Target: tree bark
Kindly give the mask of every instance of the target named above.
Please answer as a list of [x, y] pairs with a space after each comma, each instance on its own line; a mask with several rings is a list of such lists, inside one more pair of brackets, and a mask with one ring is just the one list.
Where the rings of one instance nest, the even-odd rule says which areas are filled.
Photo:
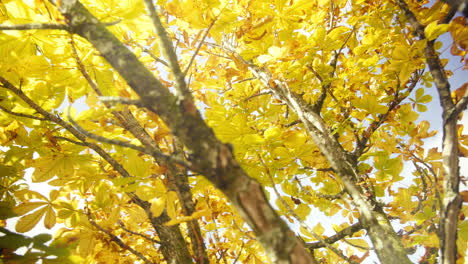
[[82, 4], [75, 0], [61, 1], [60, 10], [65, 17], [70, 27], [70, 31], [87, 39], [120, 74], [134, 91], [140, 96], [142, 102], [147, 108], [160, 116], [166, 123], [177, 138], [181, 141], [191, 154], [189, 161], [191, 169], [205, 176], [218, 188], [223, 191], [240, 212], [244, 219], [254, 231], [265, 249], [267, 254], [274, 263], [311, 263], [310, 253], [283, 221], [269, 204], [260, 184], [248, 176], [240, 167], [233, 157], [230, 147], [220, 142], [214, 134], [213, 130], [206, 125], [191, 99], [184, 96], [180, 98], [173, 95], [137, 58], [90, 13]]

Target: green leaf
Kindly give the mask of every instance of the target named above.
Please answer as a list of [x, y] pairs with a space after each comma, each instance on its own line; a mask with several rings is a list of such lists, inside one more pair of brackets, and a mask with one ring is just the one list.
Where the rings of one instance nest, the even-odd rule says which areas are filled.
[[53, 237], [49, 234], [42, 233], [44, 234], [40, 234], [33, 237], [32, 239], [35, 244], [43, 244], [51, 240], [52, 238]]

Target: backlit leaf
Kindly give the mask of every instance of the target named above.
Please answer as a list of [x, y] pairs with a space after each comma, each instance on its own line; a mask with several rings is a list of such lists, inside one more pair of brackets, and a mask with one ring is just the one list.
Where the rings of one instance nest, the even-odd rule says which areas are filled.
[[161, 215], [165, 208], [166, 204], [166, 197], [159, 197], [151, 200], [151, 209], [152, 215], [153, 217], [157, 217]]
[[19, 219], [15, 227], [17, 232], [23, 233], [29, 231], [35, 227], [43, 216], [47, 211], [49, 207], [44, 207], [32, 213], [24, 216]]
[[54, 210], [51, 206], [48, 206], [47, 209], [44, 220], [44, 226], [49, 229], [50, 229], [55, 226], [56, 222], [56, 214]]
[[449, 24], [438, 24], [438, 22], [437, 21], [433, 21], [428, 25], [426, 26], [424, 31], [425, 35], [428, 40], [433, 40], [437, 38], [439, 36], [447, 31], [449, 27]]

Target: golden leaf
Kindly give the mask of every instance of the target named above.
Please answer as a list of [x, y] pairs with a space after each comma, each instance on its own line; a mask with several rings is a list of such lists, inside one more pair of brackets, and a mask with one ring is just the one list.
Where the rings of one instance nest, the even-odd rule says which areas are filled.
[[16, 231], [22, 233], [27, 232], [34, 228], [43, 216], [47, 211], [48, 207], [44, 207], [30, 214], [24, 216], [20, 218], [16, 224], [15, 229], [16, 227]]

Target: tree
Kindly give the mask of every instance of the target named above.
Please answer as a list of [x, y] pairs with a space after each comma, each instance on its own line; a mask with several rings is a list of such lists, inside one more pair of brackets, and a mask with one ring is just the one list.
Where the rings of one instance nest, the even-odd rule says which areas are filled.
[[[449, 30], [453, 39], [452, 54], [464, 60], [468, 37], [465, 17], [454, 18], [446, 4], [438, 2], [429, 7], [425, 1], [209, 1], [138, 1], [10, 1], [1, 3], [1, 49], [4, 63], [0, 67], [0, 103], [2, 199], [4, 208], [11, 208], [19, 217], [15, 232], [28, 232], [42, 220], [47, 229], [59, 223], [64, 225], [50, 246], [70, 250], [33, 255], [47, 263], [52, 261], [123, 263], [193, 263], [359, 263], [375, 252], [381, 263], [411, 263], [409, 256], [417, 250], [420, 263], [462, 263], [465, 255], [468, 228], [460, 190], [459, 157], [467, 154], [468, 138], [457, 123], [468, 102], [466, 84], [452, 93], [448, 79], [450, 75], [440, 58], [438, 37]], [[418, 112], [424, 112], [432, 98], [427, 91], [434, 88], [439, 97], [443, 114], [443, 150], [424, 148], [424, 140], [434, 136], [429, 121], [418, 121]], [[32, 182], [48, 182], [51, 188], [48, 196], [31, 189], [23, 181], [25, 168], [34, 168]], [[31, 240], [2, 227], [5, 238], [20, 237], [22, 242]], [[324, 219], [334, 216], [333, 234], [324, 228]], [[403, 166], [414, 166], [412, 175], [402, 175]]]

